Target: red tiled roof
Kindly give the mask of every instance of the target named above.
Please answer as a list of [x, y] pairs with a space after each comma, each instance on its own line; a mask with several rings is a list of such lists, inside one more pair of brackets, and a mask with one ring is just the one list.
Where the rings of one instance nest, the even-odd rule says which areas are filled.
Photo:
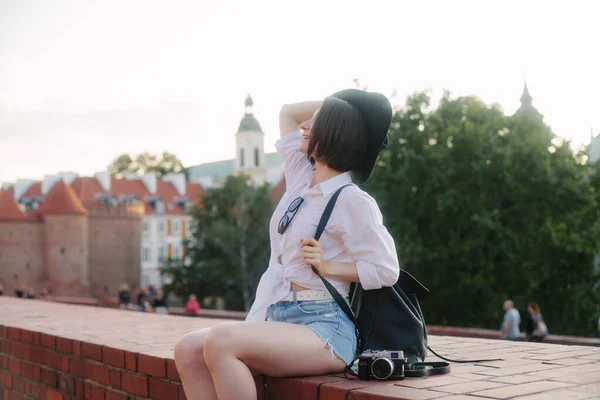
[[157, 195], [162, 198], [165, 204], [165, 213], [172, 215], [184, 215], [186, 214], [178, 204], [174, 200], [175, 197], [181, 197], [172, 183], [161, 180], [157, 180]]
[[87, 210], [83, 205], [74, 190], [62, 180], [59, 180], [52, 188], [46, 196], [39, 208], [35, 210], [34, 215], [42, 216], [52, 214], [66, 214], [87, 215]]
[[[90, 203], [96, 200], [96, 195], [101, 194], [111, 194], [117, 197], [123, 195], [136, 196], [139, 200], [143, 202], [146, 214], [154, 214], [154, 210], [150, 204], [146, 201], [147, 197], [159, 196], [165, 203], [165, 214], [170, 215], [186, 215], [185, 211], [173, 200], [178, 197], [184, 197], [179, 194], [172, 183], [158, 179], [156, 195], [150, 194], [142, 180], [111, 177], [111, 187], [109, 192], [105, 191], [95, 177], [78, 177], [72, 183], [70, 188], [79, 200], [81, 207], [85, 210], [84, 204]], [[190, 198], [194, 205], [198, 205], [204, 192], [201, 184], [186, 182], [186, 192], [185, 197]], [[41, 182], [34, 182], [22, 197], [35, 197], [42, 196], [41, 187]], [[49, 198], [49, 193], [44, 200], [40, 208], [34, 212], [34, 215], [41, 215], [40, 210], [45, 210], [49, 207], [43, 207]]]
[[72, 188], [83, 203], [87, 203], [96, 200], [96, 194], [108, 194], [101, 186], [98, 181], [95, 177], [77, 177], [71, 185]]
[[14, 199], [14, 186], [12, 186], [7, 189], [1, 190], [0, 191], [0, 192], [4, 191], [4, 192], [9, 194], [12, 199]]
[[203, 196], [205, 191], [204, 190], [202, 186], [198, 183], [196, 183], [186, 182], [186, 193], [187, 197], [189, 197], [193, 204], [196, 205], [200, 204], [202, 196]]
[[42, 188], [42, 183], [40, 182], [34, 182], [29, 188], [23, 195], [22, 197], [29, 198], [42, 196], [42, 191], [41, 186]]
[[132, 195], [136, 196], [139, 200], [143, 202], [144, 206], [144, 210], [145, 214], [152, 214], [155, 212], [152, 208], [145, 200], [146, 197], [151, 196], [151, 194], [141, 180], [130, 180], [123, 178], [117, 178], [113, 176], [111, 179], [111, 188], [110, 192], [116, 196], [125, 195]]
[[22, 212], [14, 201], [14, 197], [13, 192], [11, 189], [5, 190], [0, 191], [0, 221], [32, 221], [33, 219]]

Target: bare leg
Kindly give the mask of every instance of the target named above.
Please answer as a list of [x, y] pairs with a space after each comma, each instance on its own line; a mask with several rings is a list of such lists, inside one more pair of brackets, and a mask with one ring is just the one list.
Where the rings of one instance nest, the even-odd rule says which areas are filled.
[[215, 390], [212, 378], [204, 360], [204, 343], [212, 328], [207, 328], [186, 334], [178, 341], [175, 347], [175, 362], [183, 384], [184, 389], [187, 399], [192, 400], [218, 400]]
[[316, 333], [304, 326], [289, 323], [273, 322], [233, 322], [213, 326], [204, 344], [204, 356], [207, 366], [211, 373], [215, 389], [219, 400], [256, 400], [256, 390], [252, 371], [275, 377], [319, 375], [343, 371], [345, 363], [330, 351]]

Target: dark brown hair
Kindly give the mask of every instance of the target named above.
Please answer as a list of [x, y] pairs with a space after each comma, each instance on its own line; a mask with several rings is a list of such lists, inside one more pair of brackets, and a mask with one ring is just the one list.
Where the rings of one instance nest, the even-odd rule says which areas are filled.
[[328, 97], [324, 101], [313, 124], [307, 154], [309, 158], [313, 157], [317, 160], [325, 163], [328, 167], [340, 172], [356, 170], [364, 163], [364, 156], [367, 146], [367, 128], [360, 110], [346, 101], [333, 97]]
[[535, 311], [533, 312], [540, 313], [541, 311], [539, 305], [535, 302], [531, 301], [527, 304]]

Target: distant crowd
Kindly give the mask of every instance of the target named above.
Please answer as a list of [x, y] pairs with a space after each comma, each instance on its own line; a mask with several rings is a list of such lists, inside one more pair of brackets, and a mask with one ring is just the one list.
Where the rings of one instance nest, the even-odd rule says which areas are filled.
[[[162, 289], [154, 287], [150, 285], [132, 292], [127, 284], [123, 283], [120, 287], [118, 293], [119, 308], [134, 310], [142, 312], [153, 312], [161, 314], [169, 314], [169, 306]], [[40, 293], [36, 293], [34, 289], [20, 283], [14, 292], [14, 296], [18, 298], [33, 299], [42, 299], [46, 298], [52, 294], [50, 290], [46, 288], [42, 289]], [[191, 294], [188, 299], [185, 308], [187, 314], [191, 316], [197, 315], [200, 308], [200, 304], [195, 294]], [[4, 286], [0, 281], [0, 296], [4, 296]]]
[[[50, 295], [49, 290], [44, 288], [38, 295], [33, 288], [26, 288], [23, 284], [19, 284], [17, 288], [14, 293], [15, 297], [22, 298], [32, 299], [39, 298], [44, 298]], [[0, 296], [4, 295], [4, 288], [2, 283], [0, 281]]]
[[[545, 323], [542, 316], [540, 307], [536, 302], [530, 301], [527, 306], [528, 315], [525, 324], [526, 340], [540, 342], [549, 334], [548, 328]], [[520, 327], [521, 319], [519, 311], [515, 308], [512, 300], [506, 300], [503, 305], [505, 313], [500, 332], [500, 338], [510, 340], [520, 340]], [[600, 321], [599, 323], [599, 331], [600, 329]]]
[[[160, 314], [169, 314], [169, 306], [162, 289], [149, 285], [132, 293], [128, 284], [124, 283], [120, 286], [118, 294], [119, 302], [119, 308], [124, 309], [133, 309], [142, 312], [154, 312]], [[191, 294], [188, 299], [185, 308], [187, 314], [191, 316], [196, 315], [200, 309], [200, 305], [195, 294]]]

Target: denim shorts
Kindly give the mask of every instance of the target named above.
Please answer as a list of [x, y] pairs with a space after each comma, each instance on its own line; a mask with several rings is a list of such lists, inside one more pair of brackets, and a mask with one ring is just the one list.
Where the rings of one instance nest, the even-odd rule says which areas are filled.
[[313, 330], [336, 356], [341, 359], [348, 365], [354, 360], [356, 349], [356, 335], [354, 326], [352, 322], [334, 300], [327, 300], [323, 301], [281, 301], [268, 307], [266, 321], [285, 322], [303, 325]]

